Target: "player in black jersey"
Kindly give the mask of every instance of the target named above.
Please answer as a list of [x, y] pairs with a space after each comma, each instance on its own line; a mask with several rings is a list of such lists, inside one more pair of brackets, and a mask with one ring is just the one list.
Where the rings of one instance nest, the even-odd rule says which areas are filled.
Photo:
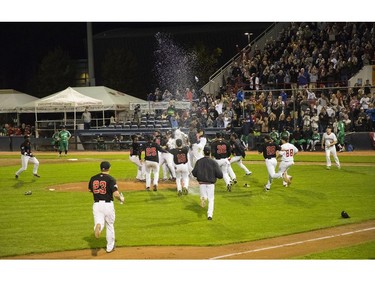
[[271, 137], [267, 134], [264, 139], [264, 141], [263, 145], [259, 148], [258, 152], [263, 154], [268, 173], [268, 181], [266, 185], [264, 187], [266, 191], [269, 191], [273, 180], [275, 177], [276, 172], [275, 171], [277, 165], [277, 161], [276, 159], [277, 155], [277, 151], [280, 151], [281, 149], [279, 145], [275, 144]]
[[115, 211], [113, 203], [113, 199], [114, 197], [122, 203], [124, 202], [124, 198], [122, 194], [119, 193], [118, 188], [116, 181], [113, 177], [109, 175], [110, 163], [106, 161], [102, 161], [100, 165], [101, 173], [94, 176], [90, 179], [88, 186], [89, 191], [93, 193], [94, 200], [93, 209], [95, 238], [99, 238], [101, 232], [106, 226], [106, 237], [107, 243], [106, 248], [107, 254], [113, 251], [115, 247], [115, 232], [114, 228], [115, 216]]
[[231, 151], [230, 144], [223, 138], [222, 133], [218, 132], [217, 131], [216, 136], [216, 137], [211, 144], [211, 155], [215, 160], [218, 164], [223, 174], [223, 178], [225, 182], [227, 189], [227, 191], [231, 192], [232, 183], [228, 171], [229, 173], [229, 168], [230, 164], [228, 159], [231, 155]]
[[[176, 178], [177, 192], [180, 197], [183, 194], [187, 195], [188, 194], [189, 186], [189, 173], [188, 160], [189, 146], [182, 147], [182, 140], [177, 138], [176, 143], [176, 148], [170, 150], [171, 155], [172, 153], [176, 172]], [[183, 183], [183, 187], [181, 184], [181, 179]]]
[[21, 155], [21, 160], [22, 166], [16, 173], [14, 178], [18, 179], [20, 174], [27, 169], [28, 165], [28, 161], [29, 162], [34, 164], [33, 171], [33, 175], [36, 177], [40, 177], [37, 172], [38, 172], [39, 162], [36, 157], [35, 157], [31, 151], [31, 144], [29, 135], [25, 135], [24, 137], [24, 141], [21, 145], [20, 147]]
[[139, 143], [139, 138], [137, 135], [133, 135], [132, 138], [132, 143], [130, 149], [129, 160], [134, 163], [137, 167], [137, 174], [136, 179], [140, 181], [144, 181], [145, 179], [145, 167], [141, 160], [142, 148], [142, 144]]
[[159, 157], [158, 152], [168, 152], [162, 148], [161, 147], [161, 146], [154, 141], [152, 136], [147, 136], [147, 142], [144, 146], [145, 155], [144, 160], [145, 158], [145, 166], [146, 186], [146, 190], [150, 190], [151, 180], [151, 174], [152, 172], [154, 177], [153, 180], [153, 191], [157, 191], [158, 182], [159, 178]]

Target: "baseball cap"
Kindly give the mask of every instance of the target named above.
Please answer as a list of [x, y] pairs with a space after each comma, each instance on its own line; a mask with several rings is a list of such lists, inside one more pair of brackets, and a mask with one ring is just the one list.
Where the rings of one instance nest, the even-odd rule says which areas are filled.
[[101, 161], [100, 168], [102, 170], [109, 170], [109, 169], [111, 166], [109, 162], [107, 161], [103, 161], [102, 163]]
[[204, 151], [204, 155], [209, 155], [211, 151], [211, 150], [209, 146], [205, 146], [203, 150]]

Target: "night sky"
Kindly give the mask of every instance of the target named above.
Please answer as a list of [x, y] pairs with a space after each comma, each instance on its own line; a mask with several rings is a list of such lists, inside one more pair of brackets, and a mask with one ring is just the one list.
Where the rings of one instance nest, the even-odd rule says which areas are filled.
[[[5, 89], [13, 89], [27, 93], [29, 83], [32, 75], [35, 74], [42, 59], [48, 52], [53, 50], [57, 47], [61, 47], [65, 51], [67, 51], [71, 59], [87, 59], [86, 26], [86, 22], [56, 22], [52, 23], [48, 22], [0, 22], [0, 36], [1, 40], [0, 51], [0, 88]], [[261, 30], [265, 29], [271, 23], [223, 23], [217, 22], [213, 23], [187, 22], [158, 22], [154, 23], [148, 22], [94, 22], [92, 25], [94, 36], [103, 32], [122, 28], [126, 28], [129, 32], [138, 34], [154, 32], [155, 33], [161, 30], [167, 29], [179, 31], [183, 29], [187, 33], [191, 30], [191, 38], [200, 26], [205, 29], [215, 32], [218, 30], [227, 30], [239, 37], [238, 44], [242, 49], [247, 43], [247, 38], [242, 34], [253, 27], [258, 30], [254, 32], [255, 36]], [[230, 46], [225, 47], [222, 57], [223, 63], [236, 54], [235, 43]], [[227, 40], [226, 35], [217, 37], [218, 42]], [[207, 38], [207, 44], [212, 43], [212, 39]]]

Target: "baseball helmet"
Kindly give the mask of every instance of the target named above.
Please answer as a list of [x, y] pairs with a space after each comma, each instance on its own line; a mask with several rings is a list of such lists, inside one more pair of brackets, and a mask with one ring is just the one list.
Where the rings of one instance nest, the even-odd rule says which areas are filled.
[[208, 156], [209, 155], [210, 155], [211, 150], [209, 146], [205, 146], [203, 152], [204, 150], [204, 155]]
[[350, 218], [350, 217], [346, 211], [342, 211], [341, 213], [341, 217], [344, 218]]

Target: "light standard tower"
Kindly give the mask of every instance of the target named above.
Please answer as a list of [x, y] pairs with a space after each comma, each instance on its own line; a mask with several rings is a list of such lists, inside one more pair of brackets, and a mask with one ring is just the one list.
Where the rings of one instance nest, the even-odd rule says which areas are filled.
[[250, 45], [251, 41], [251, 36], [254, 34], [252, 33], [247, 32], [243, 34], [246, 36], [247, 36], [248, 41], [248, 45]]

